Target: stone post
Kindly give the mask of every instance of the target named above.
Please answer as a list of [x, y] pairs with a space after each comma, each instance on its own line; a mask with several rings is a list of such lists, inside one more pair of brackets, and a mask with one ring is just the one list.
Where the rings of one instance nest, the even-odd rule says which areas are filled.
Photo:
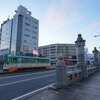
[[98, 71], [99, 69], [99, 64], [98, 53], [98, 49], [97, 51], [96, 46], [93, 51], [92, 51], [94, 55], [94, 66], [97, 67]]
[[56, 66], [56, 84], [55, 85], [57, 89], [62, 89], [66, 88], [67, 84], [67, 73], [65, 64], [63, 55], [61, 53], [58, 57], [58, 60]]
[[82, 71], [82, 75], [83, 77], [87, 77], [88, 75], [88, 74], [85, 62], [85, 56], [84, 52], [85, 40], [83, 40], [83, 37], [82, 39], [81, 34], [78, 34], [78, 37], [76, 41], [75, 40], [77, 54], [77, 67], [80, 67]]

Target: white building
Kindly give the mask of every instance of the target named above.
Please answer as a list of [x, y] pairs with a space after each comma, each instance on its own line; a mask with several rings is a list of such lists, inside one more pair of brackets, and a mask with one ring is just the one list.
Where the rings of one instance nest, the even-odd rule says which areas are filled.
[[75, 64], [77, 60], [76, 57], [76, 49], [75, 44], [49, 44], [51, 45], [41, 46], [39, 48], [39, 56], [41, 56], [48, 57], [50, 60], [51, 64], [55, 64], [57, 62], [57, 58], [60, 53], [64, 54], [63, 55], [66, 59], [67, 60], [68, 60], [70, 64]]
[[3, 55], [11, 53], [10, 52], [11, 40], [12, 26], [12, 20], [7, 19], [7, 20], [2, 23], [1, 27], [2, 31], [1, 38], [1, 44], [0, 55]]
[[0, 50], [1, 48], [1, 38], [2, 32], [0, 28], [0, 30]]
[[13, 55], [19, 54], [23, 55], [28, 54], [32, 54], [33, 49], [34, 50], [37, 50], [38, 48], [38, 42], [39, 26], [39, 21], [31, 16], [31, 12], [26, 9], [25, 7], [21, 6], [19, 6], [17, 11], [16, 12], [16, 13], [13, 18], [13, 25], [12, 34], [11, 49], [11, 54], [15, 54]]
[[38, 50], [38, 42], [39, 26], [39, 21], [31, 16], [31, 12], [27, 10], [28, 9], [20, 5], [16, 11], [15, 11], [16, 13], [12, 19], [10, 20], [8, 19], [7, 21], [3, 22], [2, 27], [1, 45], [1, 55], [5, 55], [4, 54], [6, 51], [6, 49], [8, 54], [17, 55], [32, 55], [32, 51], [34, 50]]

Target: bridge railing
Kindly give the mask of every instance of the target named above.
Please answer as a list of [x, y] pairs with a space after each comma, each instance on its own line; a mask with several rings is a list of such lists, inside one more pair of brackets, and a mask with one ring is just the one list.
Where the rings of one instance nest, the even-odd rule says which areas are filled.
[[[67, 71], [67, 76], [68, 84], [69, 84], [75, 81], [82, 79], [82, 71], [80, 70], [75, 70], [73, 71]], [[97, 71], [97, 68], [93, 66], [94, 67], [88, 67], [87, 70], [88, 71], [88, 75], [90, 75]]]
[[82, 37], [81, 34], [79, 34], [77, 40], [75, 42], [77, 53], [77, 65], [73, 67], [73, 66], [68, 69], [65, 64], [63, 55], [61, 53], [58, 57], [58, 60], [56, 66], [56, 88], [60, 88], [58, 89], [62, 88], [60, 89], [64, 88], [69, 84], [73, 82], [81, 79], [87, 77], [100, 69], [99, 67], [98, 58], [98, 52], [96, 48], [95, 47], [93, 52], [94, 56], [94, 66], [92, 65], [86, 65], [85, 60], [85, 56], [84, 51], [85, 41]]
[[82, 74], [81, 70], [74, 70], [76, 71], [71, 71], [67, 72], [67, 76], [68, 84], [69, 84], [77, 80], [80, 80], [82, 78]]
[[88, 75], [89, 75], [97, 71], [97, 67], [93, 67], [95, 66], [88, 68], [87, 67]]

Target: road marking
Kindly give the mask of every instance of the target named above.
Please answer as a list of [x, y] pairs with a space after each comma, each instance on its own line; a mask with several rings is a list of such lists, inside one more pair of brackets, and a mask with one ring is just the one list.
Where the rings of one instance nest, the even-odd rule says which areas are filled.
[[54, 85], [56, 83], [52, 83], [52, 84], [46, 86], [39, 89], [33, 91], [25, 94], [21, 96], [11, 99], [14, 100], [22, 100], [26, 98], [27, 97], [29, 97], [39, 92], [43, 91], [43, 90], [48, 88], [50, 86]]
[[24, 76], [36, 74], [40, 74], [49, 72], [51, 71], [47, 71], [45, 72], [33, 73], [29, 74], [17, 75], [4, 77], [0, 78], [0, 79], [4, 79], [16, 77]]
[[4, 86], [14, 84], [22, 82], [28, 81], [41, 78], [52, 76], [56, 75], [54, 74], [50, 74], [52, 75], [49, 75], [38, 77], [28, 79], [19, 81], [12, 82], [4, 84], [1, 84], [0, 86]]

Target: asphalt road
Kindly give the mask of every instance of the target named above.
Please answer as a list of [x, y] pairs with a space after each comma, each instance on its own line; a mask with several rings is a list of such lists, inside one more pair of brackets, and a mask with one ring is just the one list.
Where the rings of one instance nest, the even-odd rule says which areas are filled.
[[3, 69], [0, 68], [0, 72], [3, 72]]
[[55, 82], [55, 72], [54, 70], [50, 70], [50, 71], [41, 72], [31, 73], [18, 75], [10, 76], [0, 77], [0, 100], [10, 100], [17, 97], [30, 92], [34, 90], [38, 89], [51, 84]]
[[67, 87], [66, 89], [62, 90], [56, 91], [52, 89], [50, 89], [44, 90], [32, 96], [29, 96], [31, 97], [24, 99], [27, 100], [100, 100], [100, 71], [99, 71], [95, 73], [86, 78], [82, 79], [81, 81], [77, 81]]

